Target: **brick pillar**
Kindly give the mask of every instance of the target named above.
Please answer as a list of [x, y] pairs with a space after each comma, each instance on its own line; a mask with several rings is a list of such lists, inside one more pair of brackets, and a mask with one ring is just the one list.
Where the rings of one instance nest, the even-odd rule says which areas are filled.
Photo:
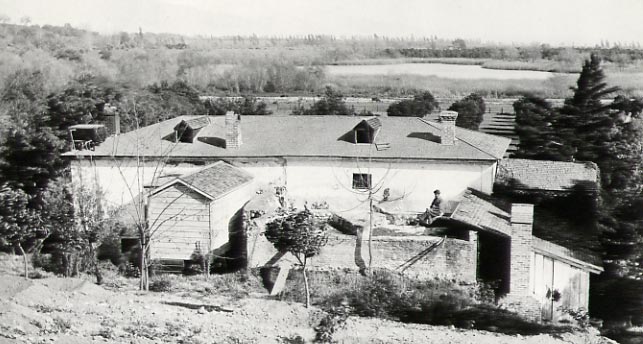
[[511, 213], [511, 224], [512, 232], [510, 254], [510, 293], [514, 295], [530, 295], [530, 289], [531, 268], [532, 244], [533, 204], [512, 204]]
[[470, 277], [472, 281], [476, 281], [477, 277], [478, 257], [478, 232], [476, 231], [470, 230], [469, 233], [470, 257], [471, 261], [469, 262], [472, 275]]
[[456, 140], [455, 134], [456, 120], [458, 116], [458, 113], [454, 111], [441, 111], [439, 115], [439, 119], [442, 124], [441, 143], [443, 145], [454, 145]]
[[232, 111], [228, 111], [225, 116], [225, 120], [226, 138], [225, 136], [226, 144], [226, 148], [239, 148], [242, 143], [242, 139], [240, 123], [240, 114], [237, 114]]

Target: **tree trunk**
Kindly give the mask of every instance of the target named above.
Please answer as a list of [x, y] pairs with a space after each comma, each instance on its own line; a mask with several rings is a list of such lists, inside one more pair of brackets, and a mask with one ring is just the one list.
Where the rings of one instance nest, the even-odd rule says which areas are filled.
[[372, 246], [373, 216], [373, 203], [372, 190], [369, 190], [369, 234], [368, 243], [369, 261], [368, 266], [369, 272], [372, 268], [372, 259], [373, 261], [372, 252]]
[[92, 265], [93, 263], [95, 278], [96, 276], [96, 283], [99, 285], [103, 284], [102, 283], [102, 274], [99, 267], [97, 258], [96, 251], [94, 248], [93, 243], [89, 243], [90, 254]]
[[308, 280], [306, 272], [306, 267], [305, 263], [304, 263], [302, 271], [304, 280], [305, 291], [306, 297], [306, 308], [309, 308], [310, 306], [310, 296]]
[[23, 257], [24, 265], [24, 275], [25, 279], [29, 279], [29, 274], [28, 276], [29, 271], [28, 266], [28, 259], [27, 255], [22, 246], [19, 242], [18, 245], [17, 245]]
[[149, 277], [147, 264], [146, 253], [145, 245], [141, 245], [140, 262], [140, 286], [139, 284], [140, 290], [148, 291], [149, 287], [148, 278]]

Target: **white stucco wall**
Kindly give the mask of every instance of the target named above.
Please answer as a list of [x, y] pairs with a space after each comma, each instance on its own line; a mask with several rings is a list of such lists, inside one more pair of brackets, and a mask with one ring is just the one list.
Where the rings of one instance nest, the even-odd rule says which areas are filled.
[[456, 200], [469, 187], [489, 193], [492, 191], [495, 164], [482, 163], [397, 162], [393, 163], [357, 161], [299, 160], [289, 159], [286, 170], [287, 178], [288, 197], [294, 199], [295, 203], [301, 205], [305, 200], [309, 203], [326, 201], [334, 211], [354, 211], [362, 207], [369, 208], [365, 201], [368, 197], [368, 190], [356, 190], [352, 188], [353, 173], [371, 174], [373, 188], [376, 193], [376, 199], [381, 199], [385, 188], [390, 188], [390, 199], [403, 198], [391, 204], [392, 210], [420, 212], [429, 207], [435, 189], [440, 189], [444, 200]]
[[[353, 173], [370, 173], [377, 198], [381, 198], [385, 188], [390, 188], [390, 199], [402, 198], [391, 204], [392, 210], [420, 212], [427, 208], [433, 198], [433, 190], [440, 189], [445, 200], [457, 200], [468, 186], [487, 193], [492, 191], [495, 172], [495, 163], [487, 162], [446, 162], [428, 161], [406, 162], [397, 161], [387, 162], [371, 162], [355, 160], [305, 159], [290, 158], [266, 161], [258, 160], [253, 161], [243, 160], [229, 162], [253, 175], [251, 186], [255, 191], [261, 189], [265, 192], [274, 192], [274, 186], [287, 186], [288, 198], [293, 200], [298, 207], [302, 207], [304, 202], [312, 203], [326, 201], [334, 211], [358, 211], [360, 206], [366, 206], [367, 192], [353, 189], [352, 184]], [[88, 184], [97, 183], [104, 192], [107, 205], [117, 207], [131, 202], [132, 196], [130, 189], [134, 194], [140, 189], [139, 184], [150, 185], [154, 178], [164, 177], [166, 182], [172, 177], [196, 171], [204, 166], [190, 163], [170, 164], [159, 166], [153, 162], [146, 163], [144, 167], [137, 169], [135, 160], [120, 160], [116, 162], [112, 160], [77, 161], [72, 162], [72, 176], [76, 181], [81, 179]]]
[[[148, 162], [144, 164], [140, 164], [141, 168], [137, 168], [137, 161], [128, 159], [126, 160], [74, 160], [71, 164], [72, 179], [76, 182], [82, 182], [89, 187], [99, 186], [103, 192], [105, 202], [108, 207], [119, 207], [130, 203], [135, 196], [142, 190], [141, 183], [143, 186], [152, 184], [153, 179], [165, 176], [164, 182], [169, 181], [168, 176], [177, 176], [195, 171], [199, 168], [204, 167], [188, 163], [176, 164], [167, 164], [163, 166], [159, 166], [154, 162]], [[158, 186], [163, 183], [157, 183]]]
[[245, 205], [253, 196], [255, 192], [254, 184], [249, 183], [239, 188], [234, 190], [218, 199], [211, 202], [210, 205], [210, 210], [212, 233], [212, 249], [216, 249], [228, 242], [229, 236], [229, 224], [235, 213]]

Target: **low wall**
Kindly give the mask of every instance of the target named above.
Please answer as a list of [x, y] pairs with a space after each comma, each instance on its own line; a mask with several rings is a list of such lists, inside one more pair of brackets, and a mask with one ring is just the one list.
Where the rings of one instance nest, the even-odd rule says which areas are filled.
[[[372, 241], [372, 267], [377, 268], [384, 268], [403, 272], [407, 275], [422, 278], [440, 277], [472, 282], [476, 281], [476, 270], [477, 242], [464, 240], [431, 236], [373, 236]], [[360, 235], [347, 235], [337, 232], [330, 235], [328, 242], [319, 255], [312, 258], [309, 263], [310, 267], [315, 269], [338, 268], [359, 269], [367, 266], [369, 260], [367, 235], [363, 240]], [[280, 265], [297, 264], [296, 259], [289, 255], [280, 255], [266, 239], [264, 235], [256, 230], [249, 230], [248, 237], [249, 267], [259, 267], [267, 265]]]

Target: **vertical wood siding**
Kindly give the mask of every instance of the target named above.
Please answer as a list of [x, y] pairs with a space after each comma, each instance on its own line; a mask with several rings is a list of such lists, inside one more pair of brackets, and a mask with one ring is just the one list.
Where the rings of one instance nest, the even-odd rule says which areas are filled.
[[152, 196], [149, 209], [150, 224], [153, 235], [152, 236], [151, 255], [152, 259], [188, 259], [199, 245], [204, 254], [210, 246], [210, 227], [209, 200], [180, 184], [175, 184]]

